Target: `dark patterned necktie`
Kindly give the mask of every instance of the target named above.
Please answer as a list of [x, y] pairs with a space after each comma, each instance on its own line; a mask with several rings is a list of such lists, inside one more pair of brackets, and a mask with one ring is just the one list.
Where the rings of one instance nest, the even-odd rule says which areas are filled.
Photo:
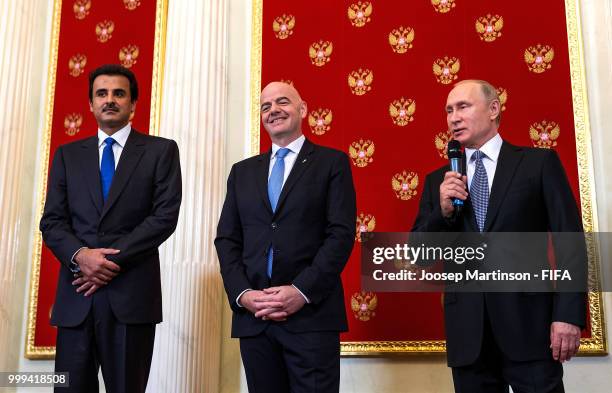
[[473, 159], [475, 162], [475, 172], [472, 180], [470, 194], [472, 205], [474, 209], [477, 224], [481, 233], [484, 229], [484, 226], [486, 219], [489, 197], [488, 177], [484, 166], [482, 160], [487, 155], [478, 150], [473, 153]]

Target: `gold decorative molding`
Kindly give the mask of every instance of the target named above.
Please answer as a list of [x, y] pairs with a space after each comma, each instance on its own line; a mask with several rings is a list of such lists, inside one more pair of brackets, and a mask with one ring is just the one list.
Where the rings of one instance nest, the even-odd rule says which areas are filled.
[[[45, 116], [45, 124], [42, 139], [42, 155], [40, 163], [37, 197], [37, 204], [34, 223], [39, 223], [42, 216], [46, 196], [54, 104], [61, 18], [62, 0], [54, 0], [50, 46], [50, 54], [47, 77]], [[38, 306], [38, 300], [42, 246], [42, 236], [36, 224], [33, 236], [33, 249], [32, 254], [27, 327], [25, 349], [25, 357], [29, 359], [52, 359], [55, 355], [55, 346], [35, 346], [36, 314]], [[151, 107], [149, 128], [152, 135], [159, 135], [159, 123], [161, 108], [162, 89], [165, 52], [165, 43], [168, 0], [156, 0], [156, 16], [151, 99]]]
[[263, 8], [263, 0], [253, 0], [252, 7], [252, 23], [251, 46], [251, 79], [250, 83], [251, 107], [251, 154], [256, 155], [260, 153], [260, 114], [259, 103], [261, 87], [262, 55], [262, 40]]

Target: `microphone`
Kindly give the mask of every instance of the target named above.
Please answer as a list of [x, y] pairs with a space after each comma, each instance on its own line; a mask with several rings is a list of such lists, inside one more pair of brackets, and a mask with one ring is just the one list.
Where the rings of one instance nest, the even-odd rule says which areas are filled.
[[[455, 140], [448, 141], [447, 150], [447, 154], [449, 159], [451, 172], [452, 171], [462, 174], [463, 165], [462, 161], [463, 159], [463, 155], [461, 150], [461, 146], [459, 142]], [[456, 213], [460, 213], [464, 205], [464, 201], [457, 198], [453, 198], [452, 203], [454, 207]]]

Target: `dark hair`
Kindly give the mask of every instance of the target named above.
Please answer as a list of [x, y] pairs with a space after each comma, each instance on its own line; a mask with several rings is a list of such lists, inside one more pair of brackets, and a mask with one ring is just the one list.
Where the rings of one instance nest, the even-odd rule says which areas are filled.
[[120, 75], [125, 77], [129, 80], [130, 88], [130, 92], [131, 102], [137, 101], [138, 97], [138, 84], [135, 76], [133, 72], [126, 68], [120, 65], [116, 64], [105, 64], [93, 70], [89, 75], [89, 99], [91, 103], [93, 100], [93, 85], [94, 81], [98, 76], [103, 75]]

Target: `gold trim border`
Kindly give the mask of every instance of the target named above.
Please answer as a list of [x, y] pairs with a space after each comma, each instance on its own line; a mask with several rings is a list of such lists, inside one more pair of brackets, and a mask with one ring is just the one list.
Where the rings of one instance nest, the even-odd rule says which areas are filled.
[[[42, 137], [42, 156], [39, 168], [39, 185], [37, 195], [38, 199], [36, 211], [35, 223], [39, 222], [42, 216], [47, 188], [48, 169], [55, 93], [61, 19], [62, 0], [54, 0], [50, 47], [50, 60], [48, 66], [45, 113], [45, 125]], [[168, 0], [157, 0], [156, 7], [155, 36], [153, 62], [150, 121], [149, 128], [152, 135], [159, 135], [159, 127], [161, 110], [167, 23]], [[36, 225], [34, 232], [28, 308], [27, 330], [24, 356], [28, 359], [53, 359], [55, 355], [55, 346], [38, 346], [34, 344], [36, 328], [36, 317], [40, 279], [40, 270], [42, 247], [42, 236]]]
[[[594, 184], [594, 176], [586, 81], [582, 39], [579, 0], [565, 0], [565, 9], [570, 67], [577, 158], [582, 217], [585, 232], [596, 232], [598, 227]], [[263, 0], [253, 0], [252, 40], [251, 51], [251, 155], [260, 154], [259, 97], [261, 85], [262, 57], [262, 48]], [[394, 354], [407, 354], [411, 353], [428, 354], [444, 353], [446, 349], [445, 340], [431, 340], [427, 341], [387, 341], [341, 342], [341, 356], [372, 356]], [[600, 290], [588, 293], [589, 310], [591, 319], [591, 337], [580, 339], [580, 356], [605, 356], [608, 352], [605, 325], [603, 297]], [[589, 280], [599, 288], [600, 266], [597, 244], [587, 238], [589, 262]]]

